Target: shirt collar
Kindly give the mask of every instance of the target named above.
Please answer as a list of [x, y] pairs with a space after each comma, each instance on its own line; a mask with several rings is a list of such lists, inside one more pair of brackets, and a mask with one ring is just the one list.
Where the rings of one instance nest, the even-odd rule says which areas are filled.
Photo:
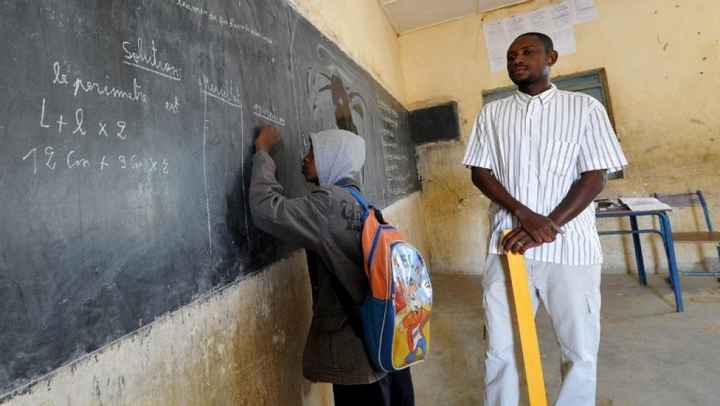
[[542, 105], [544, 105], [554, 97], [557, 92], [557, 87], [551, 83], [550, 88], [539, 94], [534, 96], [531, 96], [518, 90], [514, 91], [514, 96], [515, 100], [523, 106], [527, 106], [530, 101], [534, 99], [539, 99]]

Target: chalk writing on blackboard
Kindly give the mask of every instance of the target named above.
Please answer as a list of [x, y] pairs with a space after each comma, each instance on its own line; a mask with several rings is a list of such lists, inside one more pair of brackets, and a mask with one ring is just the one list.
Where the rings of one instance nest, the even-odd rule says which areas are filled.
[[136, 78], [133, 78], [133, 84], [132, 89], [126, 89], [90, 80], [87, 80], [78, 75], [71, 79], [66, 71], [57, 60], [52, 65], [54, 77], [52, 85], [70, 87], [72, 90], [73, 96], [77, 97], [81, 93], [92, 93], [100, 96], [117, 99], [122, 99], [137, 102], [148, 103], [149, 99], [148, 96], [142, 89]]
[[118, 170], [143, 171], [148, 174], [158, 173], [164, 175], [169, 175], [170, 164], [167, 158], [155, 158], [150, 156], [142, 157], [136, 154], [127, 155], [123, 154], [117, 155], [100, 155], [93, 157], [76, 149], [69, 149], [63, 150], [58, 153], [59, 149], [53, 146], [41, 146], [32, 148], [20, 159], [32, 163], [33, 174], [38, 175], [41, 170], [52, 172], [63, 169], [71, 170], [80, 169], [101, 172], [113, 168]]
[[388, 105], [383, 101], [379, 99], [377, 99], [378, 106], [382, 112], [383, 113], [396, 119], [400, 118], [398, 112]]
[[[239, 131], [241, 134], [241, 145], [244, 145], [244, 129], [243, 120], [244, 110], [242, 101], [240, 88], [231, 80], [226, 84], [222, 83], [218, 84], [210, 80], [206, 75], [202, 75], [199, 79], [199, 83], [203, 97], [203, 131], [202, 135], [203, 139], [203, 171], [205, 198], [207, 218], [208, 242], [209, 257], [213, 258], [214, 245], [213, 242], [213, 233], [210, 197], [208, 169], [208, 139], [211, 123], [208, 117], [209, 101], [212, 100], [218, 101], [229, 107], [239, 109], [239, 114], [240, 120]], [[241, 154], [241, 175], [244, 179], [244, 154]], [[245, 213], [246, 221], [247, 228], [247, 213]], [[247, 235], [249, 239], [249, 231]]]
[[166, 110], [170, 112], [170, 113], [177, 114], [180, 112], [180, 103], [176, 95], [173, 100], [169, 101], [166, 101], [165, 106]]
[[279, 116], [274, 113], [269, 109], [263, 107], [257, 104], [253, 105], [253, 114], [258, 117], [277, 125], [277, 126], [284, 127], [286, 123], [285, 119]]
[[[62, 135], [65, 131], [66, 127], [72, 130], [72, 135], [81, 136], [86, 136], [89, 132], [88, 119], [86, 123], [85, 109], [81, 108], [76, 108], [74, 112], [74, 123], [67, 122], [63, 113], [58, 113], [56, 121], [48, 121], [49, 114], [47, 112], [47, 100], [43, 97], [40, 108], [40, 122], [39, 124], [41, 128], [50, 128], [57, 124], [57, 132]], [[112, 136], [122, 140], [127, 140], [129, 135], [127, 131], [128, 123], [123, 120], [116, 120], [112, 122], [108, 122], [101, 119], [96, 122], [97, 126], [93, 128], [99, 136], [107, 138]]]
[[242, 104], [242, 100], [239, 87], [234, 86], [232, 80], [226, 86], [218, 85], [210, 81], [208, 77], [204, 75], [202, 75], [199, 80], [200, 87], [204, 95], [211, 97], [236, 108], [240, 108]]
[[182, 70], [166, 61], [164, 61], [158, 58], [158, 49], [154, 40], [151, 40], [149, 50], [144, 46], [142, 38], [138, 38], [136, 46], [127, 41], [122, 42], [122, 48], [125, 53], [123, 63], [152, 73], [162, 77], [177, 81], [182, 80]]
[[380, 131], [385, 159], [385, 165], [386, 185], [389, 192], [394, 195], [401, 195], [406, 192], [407, 185], [413, 183], [409, 181], [413, 178], [404, 166], [407, 160], [407, 151], [404, 150], [403, 145], [398, 136], [397, 132], [400, 128], [400, 114], [383, 100], [377, 99], [377, 102], [380, 113], [380, 120], [382, 124]]
[[188, 1], [184, 0], [169, 0], [178, 6], [197, 15], [208, 17], [208, 20], [224, 28], [228, 28], [249, 34], [265, 42], [269, 45], [273, 45], [273, 40], [254, 29], [244, 24], [236, 22], [233, 18], [228, 18], [220, 14], [209, 11], [207, 8], [193, 5]]

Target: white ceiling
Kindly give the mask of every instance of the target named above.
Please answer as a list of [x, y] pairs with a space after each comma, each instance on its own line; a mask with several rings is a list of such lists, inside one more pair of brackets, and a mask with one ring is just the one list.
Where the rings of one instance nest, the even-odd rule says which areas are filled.
[[476, 13], [480, 13], [516, 4], [527, 2], [533, 0], [379, 0], [389, 20], [396, 32], [400, 34], [452, 20]]

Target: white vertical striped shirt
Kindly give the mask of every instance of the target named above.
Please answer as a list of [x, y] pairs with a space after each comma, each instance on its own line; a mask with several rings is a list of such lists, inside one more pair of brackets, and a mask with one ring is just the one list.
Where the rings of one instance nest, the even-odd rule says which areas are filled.
[[[605, 169], [612, 172], [622, 169], [627, 163], [603, 105], [592, 97], [584, 94], [559, 90], [553, 84], [550, 89], [533, 97], [516, 90], [512, 96], [486, 104], [477, 117], [472, 130], [463, 163], [468, 166], [490, 169], [497, 179], [514, 198], [538, 214], [549, 215], [562, 201], [583, 172]], [[594, 205], [590, 204], [582, 213], [562, 227], [564, 234], [558, 234], [556, 241], [526, 251], [525, 257], [535, 260], [570, 265], [589, 265], [602, 263], [602, 251], [595, 223]], [[488, 253], [499, 255], [502, 230], [517, 227], [518, 221], [508, 211], [493, 202], [490, 208], [491, 233]]]

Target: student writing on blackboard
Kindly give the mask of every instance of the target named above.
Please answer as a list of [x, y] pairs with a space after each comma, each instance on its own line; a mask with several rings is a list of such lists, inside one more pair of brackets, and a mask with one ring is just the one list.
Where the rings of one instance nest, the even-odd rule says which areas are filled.
[[414, 406], [414, 395], [409, 369], [387, 374], [373, 369], [366, 353], [358, 323], [350, 307], [361, 305], [369, 291], [368, 281], [362, 268], [363, 260], [361, 243], [362, 215], [364, 210], [345, 187], [352, 186], [360, 190], [356, 180], [365, 162], [365, 144], [362, 138], [346, 130], [327, 130], [311, 135], [311, 143], [302, 163], [302, 171], [313, 190], [305, 197], [287, 198], [275, 176], [276, 166], [270, 155], [273, 146], [280, 142], [279, 130], [271, 127], [264, 127], [255, 142], [256, 152], [254, 159], [249, 193], [250, 209], [256, 226], [278, 238], [306, 247], [313, 288], [313, 317], [303, 359], [303, 374], [311, 381], [332, 383], [336, 406]]

